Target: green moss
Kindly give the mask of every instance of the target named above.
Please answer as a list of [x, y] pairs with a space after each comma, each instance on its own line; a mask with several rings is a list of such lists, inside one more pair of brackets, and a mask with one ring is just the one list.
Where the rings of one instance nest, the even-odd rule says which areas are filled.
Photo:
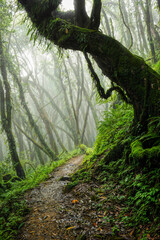
[[[134, 141], [131, 145], [131, 150], [130, 159], [131, 157], [135, 160], [145, 164], [145, 162], [146, 164], [149, 160], [150, 164], [154, 165], [153, 164], [153, 163], [157, 163], [157, 162], [160, 157], [160, 145], [149, 148], [144, 149], [141, 141], [139, 140]], [[151, 159], [152, 162], [150, 162]]]
[[88, 155], [92, 154], [93, 150], [92, 148], [88, 148], [86, 145], [82, 144], [81, 143], [80, 148], [84, 154], [85, 153], [87, 155]]
[[134, 141], [131, 145], [131, 152], [130, 157], [132, 157], [138, 160], [142, 159], [144, 155], [144, 151], [142, 147], [142, 143], [138, 140]]

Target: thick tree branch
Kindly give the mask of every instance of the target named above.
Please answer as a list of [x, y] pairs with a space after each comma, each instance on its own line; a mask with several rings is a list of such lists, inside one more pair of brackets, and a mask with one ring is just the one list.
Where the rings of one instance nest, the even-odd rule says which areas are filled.
[[[139, 57], [134, 55], [129, 51], [120, 43], [111, 37], [105, 35], [95, 30], [83, 28], [78, 27], [69, 23], [62, 19], [57, 19], [55, 20], [50, 16], [43, 20], [39, 24], [37, 21], [33, 21], [39, 33], [46, 38], [51, 41], [56, 45], [65, 49], [79, 50], [80, 51], [90, 53], [102, 71], [104, 75], [110, 78], [111, 81], [116, 83], [125, 93], [126, 91], [127, 97], [132, 101], [135, 112], [135, 121], [140, 121], [140, 116], [143, 110], [144, 98], [146, 89], [145, 86], [146, 80], [150, 89], [152, 88], [146, 103], [148, 115], [160, 115], [160, 101], [159, 103], [160, 95], [160, 90], [159, 92], [160, 84], [160, 76], [152, 69], [145, 63], [143, 59]], [[35, 11], [33, 9], [28, 13], [32, 16], [31, 19], [36, 15]], [[26, 7], [26, 0], [18, 0], [24, 5], [22, 6]], [[43, 9], [43, 3], [39, 2], [39, 7]], [[31, 0], [35, 4], [39, 0]]]
[[85, 0], [74, 0], [75, 16], [75, 24], [78, 26], [83, 27], [87, 27], [89, 23], [89, 18], [86, 12], [85, 5]]
[[92, 29], [98, 30], [100, 23], [101, 8], [102, 4], [101, 5], [101, 0], [93, 0], [93, 5], [91, 15], [89, 28]]

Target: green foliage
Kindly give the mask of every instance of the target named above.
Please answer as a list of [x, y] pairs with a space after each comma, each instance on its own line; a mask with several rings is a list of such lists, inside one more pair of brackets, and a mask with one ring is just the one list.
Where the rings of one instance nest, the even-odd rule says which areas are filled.
[[[134, 233], [136, 237], [143, 231], [143, 236], [148, 233], [152, 236], [158, 235], [160, 220], [159, 211], [160, 213], [160, 170], [159, 166], [160, 136], [160, 118], [152, 118], [149, 122], [148, 132], [144, 133], [140, 136], [133, 136], [132, 134], [131, 127], [133, 114], [131, 108], [122, 106], [116, 106], [116, 109], [112, 109], [104, 114], [104, 121], [101, 122], [99, 126], [99, 131], [92, 154], [90, 154], [85, 156], [84, 167], [73, 176], [73, 183], [69, 183], [74, 185], [75, 181], [84, 181], [90, 182], [91, 180], [96, 181], [100, 184], [99, 188], [95, 190], [97, 192], [95, 201], [97, 202], [97, 209], [106, 212], [106, 216], [104, 218], [104, 222], [110, 223], [113, 228], [113, 233], [117, 233], [121, 224], [124, 227], [134, 229]], [[118, 206], [120, 210], [119, 215], [117, 212], [116, 206]], [[110, 210], [114, 213], [109, 214]]]
[[85, 153], [87, 155], [91, 154], [93, 151], [93, 149], [92, 148], [88, 148], [86, 145], [82, 144], [81, 143], [80, 148], [84, 154]]
[[153, 133], [151, 134], [155, 133], [157, 133], [155, 134], [159, 136], [160, 134], [160, 117], [153, 117], [155, 118], [150, 119], [150, 121], [148, 125], [149, 129], [149, 132]]
[[0, 28], [3, 32], [7, 33], [9, 32], [8, 27], [11, 21], [13, 12], [12, 13], [11, 9], [9, 10], [5, 0], [1, 0], [0, 5], [0, 17], [1, 21], [0, 24]]
[[130, 127], [132, 123], [133, 116], [133, 112], [132, 108], [128, 105], [123, 104], [121, 105], [116, 105], [116, 109], [111, 108], [109, 111], [104, 112], [104, 120], [100, 122], [98, 129], [98, 135], [95, 144], [94, 148], [94, 152], [100, 154], [107, 149], [111, 147], [112, 143], [114, 145], [122, 139], [128, 134]]
[[155, 71], [157, 71], [160, 75], [160, 59], [155, 65], [154, 67]]

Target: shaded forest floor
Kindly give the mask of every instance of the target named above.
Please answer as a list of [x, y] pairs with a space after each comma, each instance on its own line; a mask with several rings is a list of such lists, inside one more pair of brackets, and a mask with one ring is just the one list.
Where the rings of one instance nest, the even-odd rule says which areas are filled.
[[105, 205], [103, 209], [103, 200], [106, 198], [101, 190], [101, 186], [97, 183], [92, 181], [88, 183], [83, 183], [81, 182], [77, 185], [69, 192], [64, 191], [65, 187], [70, 179], [70, 175], [74, 173], [79, 168], [83, 161], [83, 156], [79, 156], [69, 160], [68, 162], [54, 170], [50, 175], [48, 179], [37, 187], [29, 191], [24, 195], [31, 212], [26, 217], [25, 222], [16, 239], [23, 240], [35, 240], [66, 239], [70, 240], [75, 239], [79, 240], [92, 239], [92, 240], [101, 239], [119, 240], [124, 239], [134, 239], [132, 235], [135, 229], [129, 229], [127, 230], [123, 228], [123, 224], [120, 224], [118, 229], [113, 229], [112, 222], [105, 222], [105, 216], [110, 214], [110, 218], [117, 219], [122, 207], [114, 202], [105, 202]]

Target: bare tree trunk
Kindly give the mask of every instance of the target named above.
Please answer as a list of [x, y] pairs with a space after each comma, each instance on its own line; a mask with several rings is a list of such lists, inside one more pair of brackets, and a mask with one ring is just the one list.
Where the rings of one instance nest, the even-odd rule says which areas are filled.
[[104, 15], [105, 23], [106, 27], [108, 36], [111, 36], [111, 34], [112, 36], [111, 31], [108, 19], [107, 15], [104, 9], [102, 9], [103, 17]]
[[20, 81], [16, 74], [14, 69], [11, 64], [12, 63], [8, 63], [8, 67], [10, 72], [13, 76], [14, 79], [18, 86], [19, 90], [19, 94], [21, 101], [21, 103], [25, 110], [30, 124], [31, 126], [34, 130], [40, 142], [45, 149], [46, 154], [51, 158], [51, 159], [56, 160], [56, 156], [53, 151], [49, 148], [44, 139], [41, 133], [39, 128], [35, 122], [31, 113], [27, 105], [25, 98], [23, 89]]
[[0, 142], [0, 161], [1, 163], [4, 157], [3, 154], [3, 150], [1, 140]]
[[46, 118], [47, 114], [44, 109], [41, 109], [38, 102], [31, 89], [28, 84], [28, 90], [31, 97], [34, 103], [41, 118], [45, 126], [47, 134], [49, 138], [50, 145], [54, 151], [57, 156], [58, 154], [58, 148], [52, 132], [52, 130], [50, 126], [50, 123], [48, 121], [47, 116]]
[[150, 11], [150, 7], [151, 3], [150, 0], [146, 0], [146, 25], [147, 27], [148, 39], [151, 51], [153, 58], [154, 63], [157, 61], [156, 56], [154, 43], [151, 31], [151, 26]]

